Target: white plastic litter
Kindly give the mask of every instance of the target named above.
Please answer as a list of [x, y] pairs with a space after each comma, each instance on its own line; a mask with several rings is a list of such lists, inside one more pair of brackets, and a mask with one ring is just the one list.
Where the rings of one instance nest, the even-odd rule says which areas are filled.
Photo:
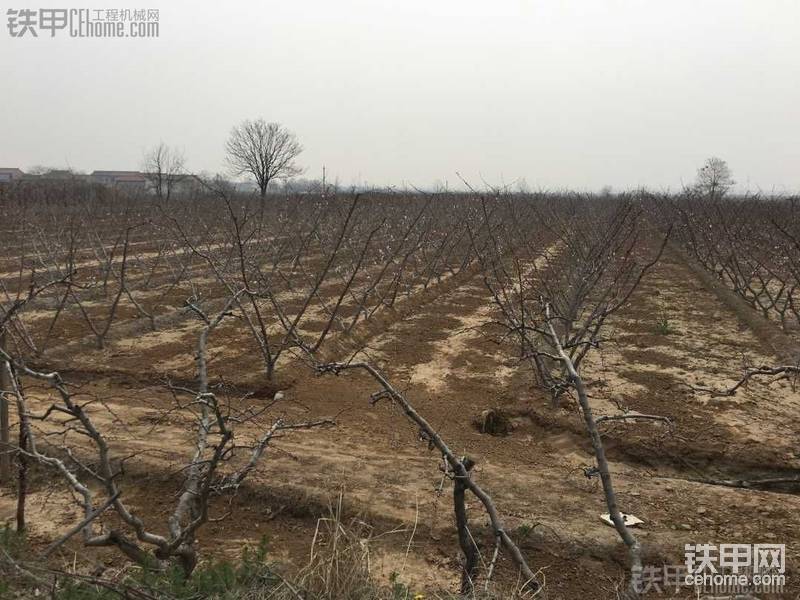
[[[644, 521], [633, 515], [622, 513], [623, 520], [625, 525], [629, 527], [634, 527], [638, 526], [644, 522]], [[600, 515], [600, 519], [609, 526], [614, 527], [614, 524], [609, 513], [605, 513]]]

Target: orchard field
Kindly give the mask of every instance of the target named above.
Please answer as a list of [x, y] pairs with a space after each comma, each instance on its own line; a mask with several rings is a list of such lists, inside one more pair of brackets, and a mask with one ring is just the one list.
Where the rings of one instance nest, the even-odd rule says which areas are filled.
[[[0, 489], [0, 521], [26, 531], [24, 557], [6, 552], [0, 571], [9, 581], [64, 571], [94, 585], [118, 585], [138, 570], [175, 569], [183, 578], [264, 542], [279, 579], [274, 598], [438, 597], [461, 593], [475, 597], [606, 598], [633, 596], [652, 573], [684, 564], [686, 543], [786, 544], [785, 598], [800, 595], [800, 390], [796, 389], [800, 348], [800, 207], [791, 199], [638, 194], [513, 194], [498, 190], [461, 194], [349, 192], [267, 196], [264, 201], [221, 189], [168, 201], [77, 186], [56, 189], [12, 188], [0, 191], [0, 328], [4, 333], [2, 383], [9, 415], [5, 478]], [[657, 592], [649, 586], [642, 597], [695, 597], [693, 588]], [[628, 528], [621, 513], [637, 516], [643, 523]]]

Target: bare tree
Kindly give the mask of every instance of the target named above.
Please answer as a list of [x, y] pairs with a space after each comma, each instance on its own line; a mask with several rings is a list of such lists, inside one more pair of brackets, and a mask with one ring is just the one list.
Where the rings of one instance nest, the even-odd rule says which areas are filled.
[[[37, 284], [36, 273], [34, 269], [29, 276], [27, 295], [22, 294], [24, 287], [18, 283], [16, 298], [11, 298], [4, 288], [6, 299], [10, 301], [6, 304], [0, 298], [0, 352], [5, 352], [7, 345], [7, 330], [11, 330], [14, 325], [20, 326], [18, 330], [24, 332], [21, 321], [17, 318], [19, 313], [38, 296], [52, 287], [62, 284], [66, 285], [74, 273], [70, 272], [60, 279], [42, 284]], [[9, 401], [6, 395], [11, 393], [12, 387], [7, 375], [4, 361], [0, 360], [0, 483], [9, 485], [11, 477], [11, 461]], [[24, 485], [25, 477], [25, 468], [24, 461], [20, 461], [20, 483]], [[23, 273], [20, 271], [20, 282], [23, 281]], [[19, 519], [24, 522], [24, 516]]]
[[[636, 598], [641, 594], [642, 553], [641, 544], [626, 526], [624, 515], [619, 508], [609, 464], [605, 454], [605, 450], [598, 424], [602, 418], [594, 419], [588, 393], [584, 383], [570, 355], [562, 345], [554, 324], [559, 320], [550, 314], [550, 306], [545, 304], [544, 311], [546, 331], [555, 353], [551, 355], [552, 359], [561, 363], [567, 373], [569, 384], [576, 392], [586, 428], [590, 438], [597, 464], [596, 468], [600, 477], [609, 514], [615, 529], [623, 542], [627, 546], [630, 560], [631, 580], [627, 589], [619, 598]], [[667, 418], [655, 415], [643, 415], [644, 418], [664, 420], [669, 423]], [[636, 418], [640, 415], [617, 415], [617, 419]]]
[[287, 178], [298, 174], [302, 171], [294, 162], [303, 149], [295, 134], [281, 125], [273, 122], [268, 123], [260, 118], [255, 120], [245, 120], [239, 125], [233, 128], [226, 144], [227, 160], [233, 171], [238, 175], [249, 173], [253, 176], [259, 188], [261, 197], [264, 198], [269, 184], [273, 179]]
[[[495, 540], [495, 550], [487, 568], [486, 581], [491, 579], [500, 549], [504, 549], [518, 569], [523, 581], [521, 588], [530, 594], [536, 595], [542, 586], [528, 564], [521, 550], [509, 535], [492, 498], [472, 477], [471, 473], [475, 463], [469, 456], [457, 457], [435, 428], [416, 410], [402, 393], [390, 383], [384, 375], [368, 362], [324, 363], [317, 362], [313, 353], [307, 353], [318, 373], [340, 375], [349, 370], [365, 370], [379, 385], [380, 389], [370, 395], [370, 404], [374, 405], [383, 399], [400, 407], [406, 418], [419, 428], [419, 438], [426, 441], [430, 450], [436, 449], [442, 456], [442, 470], [446, 477], [454, 481], [454, 507], [459, 543], [464, 554], [461, 588], [462, 594], [472, 594], [480, 560], [480, 552], [474, 537], [469, 530], [465, 500], [465, 493], [468, 489], [479, 501], [483, 507]], [[638, 542], [634, 550], [639, 549]]]
[[[80, 526], [74, 527], [47, 549], [48, 553], [76, 534], [82, 533], [84, 545], [91, 547], [113, 547], [142, 567], [161, 570], [171, 564], [180, 568], [185, 577], [190, 577], [198, 561], [197, 533], [210, 519], [210, 505], [214, 497], [227, 493], [234, 493], [262, 459], [270, 443], [291, 430], [316, 428], [336, 424], [329, 419], [290, 424], [280, 417], [266, 427], [252, 444], [243, 444], [236, 435], [237, 428], [248, 423], [261, 423], [263, 417], [283, 396], [276, 394], [272, 401], [256, 408], [245, 407], [241, 410], [219, 400], [210, 385], [207, 355], [209, 338], [224, 319], [232, 316], [236, 297], [245, 291], [241, 290], [230, 297], [216, 316], [209, 316], [196, 304], [187, 302], [187, 308], [204, 322], [196, 349], [197, 385], [193, 388], [169, 385], [179, 409], [191, 415], [197, 427], [192, 456], [184, 469], [183, 487], [173, 512], [167, 519], [165, 535], [149, 529], [143, 519], [121, 498], [125, 462], [130, 458], [116, 459], [108, 438], [95, 421], [90, 402], [79, 402], [58, 372], [45, 372], [32, 369], [21, 359], [0, 348], [0, 363], [5, 371], [11, 397], [15, 402], [20, 423], [21, 443], [12, 449], [19, 456], [55, 470], [64, 478], [84, 516]], [[47, 383], [57, 399], [41, 414], [37, 414], [23, 384], [23, 379]], [[116, 514], [115, 528], [111, 529], [95, 520], [108, 509]], [[244, 464], [223, 470], [241, 449], [250, 454]], [[50, 424], [50, 432], [38, 437], [33, 421]], [[95, 500], [105, 494], [105, 500], [99, 508], [95, 508]], [[87, 445], [72, 443], [76, 433]], [[188, 402], [179, 400], [179, 395], [189, 395]], [[60, 437], [60, 444], [50, 441]], [[89, 467], [85, 460], [94, 460]], [[67, 420], [57, 421], [66, 414]]]
[[185, 168], [185, 158], [182, 152], [161, 142], [146, 154], [144, 160], [145, 176], [153, 187], [156, 195], [162, 201], [168, 202], [177, 184], [186, 177]]
[[726, 161], [716, 157], [708, 158], [702, 168], [698, 169], [695, 185], [697, 191], [707, 196], [712, 199], [724, 195], [735, 182], [733, 179], [732, 173]]
[[[5, 365], [1, 362], [0, 369], [0, 483], [6, 484], [10, 483], [11, 473], [10, 434], [9, 409], [9, 404], [5, 396], [5, 392], [11, 389], [11, 385], [6, 380]], [[0, 348], [5, 349], [5, 331], [0, 328]]]

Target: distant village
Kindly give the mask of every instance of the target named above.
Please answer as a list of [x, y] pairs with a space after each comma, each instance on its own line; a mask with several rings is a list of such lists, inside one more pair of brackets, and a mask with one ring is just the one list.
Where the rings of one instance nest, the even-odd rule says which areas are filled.
[[[66, 169], [37, 169], [33, 172], [25, 172], [18, 168], [0, 168], [0, 185], [30, 182], [31, 183], [81, 182], [135, 191], [147, 192], [152, 190], [159, 175], [138, 171], [96, 170], [88, 174], [80, 173]], [[203, 187], [201, 179], [196, 175], [188, 174], [172, 175], [171, 184], [175, 193], [188, 194], [198, 191]], [[248, 185], [236, 183], [237, 187]]]
[[[194, 196], [208, 191], [207, 182], [214, 180], [216, 185], [221, 183], [229, 189], [247, 193], [257, 191], [258, 187], [251, 181], [229, 180], [219, 174], [167, 173], [149, 173], [145, 171], [111, 170], [96, 170], [87, 174], [68, 169], [56, 169], [32, 168], [28, 173], [18, 168], [0, 168], [0, 190], [5, 187], [28, 183], [45, 185], [76, 183], [83, 183], [139, 193], [156, 193], [158, 185], [165, 185], [169, 178], [170, 193], [175, 196]], [[318, 189], [321, 185], [318, 180], [299, 178], [289, 180], [270, 182], [269, 189], [270, 193], [291, 191], [297, 193], [305, 193]], [[338, 185], [329, 183], [326, 189], [335, 189]]]

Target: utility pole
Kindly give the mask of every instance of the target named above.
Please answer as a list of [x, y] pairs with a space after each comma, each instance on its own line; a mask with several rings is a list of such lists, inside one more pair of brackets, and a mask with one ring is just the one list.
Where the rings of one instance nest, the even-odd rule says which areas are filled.
[[[9, 402], [6, 394], [0, 392], [0, 482], [4, 485], [10, 485], [11, 481], [10, 426], [9, 419]], [[9, 392], [12, 388], [5, 361], [0, 361], [0, 391]], [[0, 331], [0, 348], [5, 349], [6, 336], [5, 331]]]
[[323, 165], [322, 170], [322, 193], [323, 199], [326, 195], [326, 169], [325, 165]]

